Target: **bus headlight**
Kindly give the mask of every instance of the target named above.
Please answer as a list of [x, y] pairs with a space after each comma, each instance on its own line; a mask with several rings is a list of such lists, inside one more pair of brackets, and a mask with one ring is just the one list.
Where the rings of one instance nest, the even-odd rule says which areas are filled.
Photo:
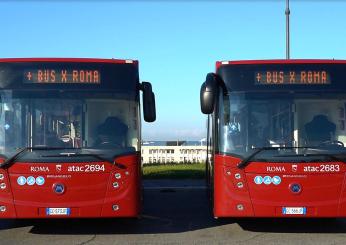
[[5, 183], [1, 183], [0, 185], [0, 189], [5, 189], [6, 188], [6, 184]]
[[113, 185], [114, 188], [118, 188], [119, 187], [119, 183], [118, 182], [114, 182]]
[[241, 182], [238, 182], [237, 185], [238, 188], [243, 188], [244, 186], [245, 185]]
[[244, 206], [242, 204], [238, 204], [237, 206], [237, 210], [242, 211], [244, 210]]
[[5, 212], [6, 210], [6, 206], [0, 206], [0, 212]]
[[4, 174], [1, 173], [0, 176], [0, 181], [4, 179]]

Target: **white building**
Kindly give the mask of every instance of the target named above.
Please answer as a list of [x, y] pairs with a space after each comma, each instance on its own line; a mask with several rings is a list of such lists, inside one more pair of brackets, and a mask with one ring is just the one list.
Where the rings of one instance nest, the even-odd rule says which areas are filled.
[[206, 158], [206, 146], [200, 145], [191, 145], [169, 146], [158, 146], [142, 145], [142, 164], [167, 163], [193, 163], [204, 162]]

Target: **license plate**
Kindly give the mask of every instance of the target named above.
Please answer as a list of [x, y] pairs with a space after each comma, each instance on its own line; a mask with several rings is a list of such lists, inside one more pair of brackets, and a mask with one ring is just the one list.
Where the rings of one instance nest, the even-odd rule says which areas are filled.
[[306, 213], [306, 207], [283, 207], [282, 209], [282, 213], [286, 215], [305, 215]]
[[71, 211], [70, 213], [70, 208], [46, 208], [46, 215], [50, 216], [53, 215], [70, 215]]

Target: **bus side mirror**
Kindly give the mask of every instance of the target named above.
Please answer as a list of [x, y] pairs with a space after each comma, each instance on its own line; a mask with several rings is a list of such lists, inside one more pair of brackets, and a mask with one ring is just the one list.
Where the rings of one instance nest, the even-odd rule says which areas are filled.
[[150, 83], [148, 82], [142, 82], [141, 85], [141, 89], [143, 92], [143, 108], [144, 120], [147, 122], [154, 122], [156, 119], [156, 113], [155, 96], [153, 92], [152, 91], [152, 87]]
[[202, 113], [206, 114], [210, 114], [213, 113], [217, 92], [218, 86], [216, 74], [212, 73], [208, 73], [206, 77], [206, 81], [202, 84], [200, 94], [200, 104]]

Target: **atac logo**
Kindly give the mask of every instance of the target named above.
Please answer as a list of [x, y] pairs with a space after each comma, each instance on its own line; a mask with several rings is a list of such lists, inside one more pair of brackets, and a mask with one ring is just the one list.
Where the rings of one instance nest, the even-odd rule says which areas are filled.
[[292, 172], [297, 172], [297, 170], [298, 166], [295, 164], [293, 164], [292, 167]]
[[49, 168], [47, 167], [49, 166], [31, 166], [30, 169], [31, 172], [50, 172]]
[[63, 165], [58, 164], [60, 165], [56, 165], [56, 170], [57, 172], [61, 172], [62, 166]]

